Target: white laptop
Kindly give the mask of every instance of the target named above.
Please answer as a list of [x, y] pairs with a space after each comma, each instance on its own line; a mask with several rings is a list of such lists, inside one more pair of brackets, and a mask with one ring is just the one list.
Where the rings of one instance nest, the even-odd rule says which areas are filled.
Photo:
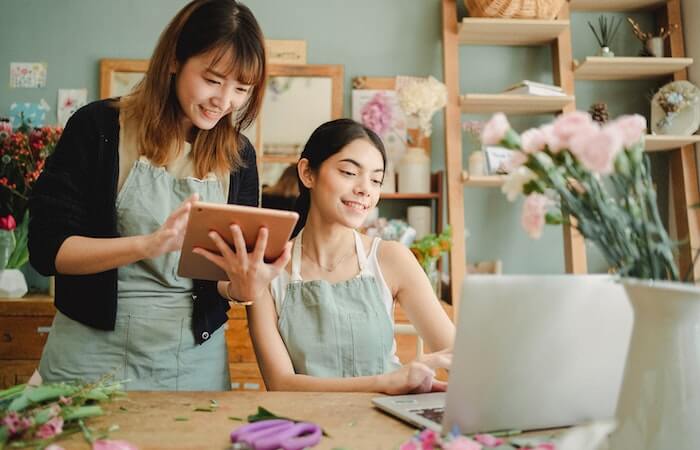
[[530, 430], [568, 426], [592, 420], [602, 420], [614, 417], [633, 321], [633, 314], [622, 286], [606, 275], [594, 276], [559, 275], [538, 276], [535, 284], [532, 276], [468, 275], [463, 284], [454, 351], [447, 393], [375, 397], [372, 402], [376, 407], [416, 426], [447, 432], [457, 429], [464, 434], [510, 430]]

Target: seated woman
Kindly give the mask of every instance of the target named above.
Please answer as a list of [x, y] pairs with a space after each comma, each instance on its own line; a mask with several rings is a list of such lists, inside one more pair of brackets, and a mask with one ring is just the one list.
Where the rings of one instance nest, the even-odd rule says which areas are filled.
[[296, 199], [299, 193], [297, 177], [297, 169], [295, 164], [290, 164], [282, 173], [277, 181], [274, 185], [268, 187], [264, 187], [262, 191], [261, 202], [261, 207], [284, 210], [294, 210]]
[[[435, 379], [435, 368], [450, 366], [454, 326], [440, 305], [426, 276], [408, 248], [399, 243], [361, 235], [355, 229], [362, 224], [370, 210], [378, 203], [386, 160], [384, 147], [378, 136], [369, 129], [349, 119], [340, 119], [323, 124], [312, 134], [298, 162], [300, 196], [297, 203], [300, 219], [294, 241], [291, 262], [272, 283], [270, 289], [248, 309], [249, 326], [256, 354], [268, 390], [347, 391], [363, 391], [395, 394], [444, 390], [447, 384]], [[393, 325], [393, 308], [395, 300], [401, 305], [429, 348], [436, 352], [404, 365], [396, 358]]]

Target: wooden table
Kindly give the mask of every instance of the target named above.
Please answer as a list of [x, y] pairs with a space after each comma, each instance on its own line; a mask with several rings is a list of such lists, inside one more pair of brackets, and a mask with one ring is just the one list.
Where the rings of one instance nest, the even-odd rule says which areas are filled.
[[[105, 429], [114, 424], [119, 425], [119, 430], [110, 433], [110, 438], [127, 440], [142, 450], [183, 450], [226, 449], [230, 447], [230, 431], [246, 423], [244, 418], [256, 412], [259, 405], [278, 415], [317, 422], [328, 434], [315, 449], [330, 449], [337, 448], [361, 450], [396, 449], [415, 433], [415, 429], [372, 408], [371, 398], [378, 394], [283, 392], [130, 392], [127, 397], [104, 405], [106, 415], [88, 420], [88, 425], [93, 429]], [[66, 449], [90, 449], [83, 436], [79, 433], [57, 442]], [[213, 412], [195, 412], [195, 407], [209, 407], [211, 400], [217, 400], [219, 407]], [[243, 421], [232, 420], [228, 417], [240, 417]], [[175, 419], [187, 417], [187, 421]]]

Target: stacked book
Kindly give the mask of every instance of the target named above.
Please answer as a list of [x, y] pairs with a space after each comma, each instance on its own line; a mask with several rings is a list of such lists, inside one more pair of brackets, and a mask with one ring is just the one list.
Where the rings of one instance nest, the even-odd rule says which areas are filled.
[[560, 87], [528, 80], [524, 80], [511, 86], [504, 91], [503, 94], [520, 95], [547, 96], [566, 96], [565, 92]]

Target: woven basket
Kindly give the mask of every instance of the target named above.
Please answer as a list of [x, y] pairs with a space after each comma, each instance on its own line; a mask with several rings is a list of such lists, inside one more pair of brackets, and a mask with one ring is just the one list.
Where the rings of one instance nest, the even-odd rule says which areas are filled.
[[557, 15], [566, 0], [464, 0], [467, 8], [471, 17], [513, 18], [530, 19], [554, 19]]

